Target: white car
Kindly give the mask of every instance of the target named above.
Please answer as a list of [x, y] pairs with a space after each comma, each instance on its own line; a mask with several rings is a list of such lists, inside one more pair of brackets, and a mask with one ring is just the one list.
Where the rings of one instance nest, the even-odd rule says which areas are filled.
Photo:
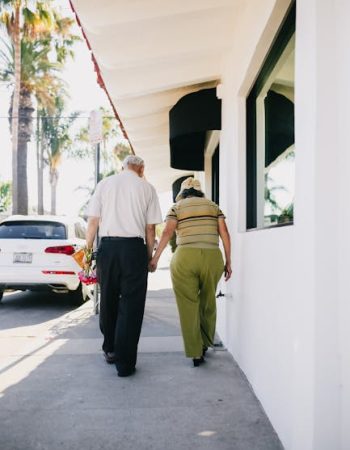
[[55, 216], [25, 216], [16, 215], [7, 218], [0, 223], [0, 301], [6, 289], [17, 290], [45, 290], [60, 293], [68, 293], [75, 304], [82, 304], [91, 294], [92, 287], [80, 284], [78, 273], [81, 269], [77, 263], [71, 255], [77, 250], [85, 245], [86, 222], [80, 218], [71, 218]]

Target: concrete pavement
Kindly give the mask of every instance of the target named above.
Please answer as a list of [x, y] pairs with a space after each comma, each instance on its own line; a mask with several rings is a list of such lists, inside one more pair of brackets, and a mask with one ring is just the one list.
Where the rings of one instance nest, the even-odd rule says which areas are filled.
[[171, 289], [166, 260], [157, 273], [150, 276], [149, 290], [136, 374], [129, 378], [118, 378], [114, 367], [105, 363], [100, 349], [101, 339], [98, 328], [98, 317], [93, 314], [91, 301], [74, 310], [63, 296], [27, 293], [17, 293], [6, 295], [0, 308], [0, 450], [99, 450], [181, 450], [193, 449], [220, 450], [275, 450], [283, 448], [245, 378], [228, 352], [210, 350], [205, 365], [194, 369], [190, 361], [184, 357], [176, 307]]

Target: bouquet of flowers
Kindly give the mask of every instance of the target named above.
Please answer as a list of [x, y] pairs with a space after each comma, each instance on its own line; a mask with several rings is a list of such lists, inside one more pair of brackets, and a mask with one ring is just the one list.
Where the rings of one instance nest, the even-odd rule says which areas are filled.
[[84, 248], [85, 264], [83, 270], [78, 273], [79, 280], [83, 283], [87, 285], [95, 284], [98, 282], [95, 269], [92, 266], [92, 256], [93, 252], [92, 249]]

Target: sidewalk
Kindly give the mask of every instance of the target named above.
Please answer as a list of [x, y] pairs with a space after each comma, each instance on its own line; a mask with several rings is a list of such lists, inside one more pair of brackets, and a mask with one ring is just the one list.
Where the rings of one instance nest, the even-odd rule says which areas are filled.
[[[210, 450], [276, 450], [282, 448], [269, 422], [237, 365], [227, 351], [209, 351], [205, 365], [194, 369], [190, 360], [184, 357], [176, 307], [170, 285], [169, 273], [166, 267], [160, 267], [157, 273], [150, 276], [149, 290], [136, 374], [129, 378], [118, 378], [114, 366], [107, 365], [102, 358], [98, 319], [92, 312], [92, 306], [90, 302], [75, 310], [41, 323], [36, 311], [21, 317], [24, 325], [8, 328], [2, 324], [0, 332], [0, 433], [0, 450], [11, 450], [171, 450], [203, 449]], [[10, 303], [6, 298], [0, 308], [0, 316], [6, 323]]]

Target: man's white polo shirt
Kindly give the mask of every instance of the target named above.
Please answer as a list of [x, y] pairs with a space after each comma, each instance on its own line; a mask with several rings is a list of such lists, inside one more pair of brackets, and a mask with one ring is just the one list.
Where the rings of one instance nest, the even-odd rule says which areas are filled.
[[145, 229], [147, 224], [157, 224], [162, 222], [162, 216], [158, 197], [153, 186], [144, 179], [139, 177], [133, 170], [125, 170], [119, 174], [108, 177], [99, 182], [91, 199], [87, 211], [87, 216], [100, 217], [99, 233], [100, 237], [114, 236], [125, 237], [141, 237], [145, 240]]

